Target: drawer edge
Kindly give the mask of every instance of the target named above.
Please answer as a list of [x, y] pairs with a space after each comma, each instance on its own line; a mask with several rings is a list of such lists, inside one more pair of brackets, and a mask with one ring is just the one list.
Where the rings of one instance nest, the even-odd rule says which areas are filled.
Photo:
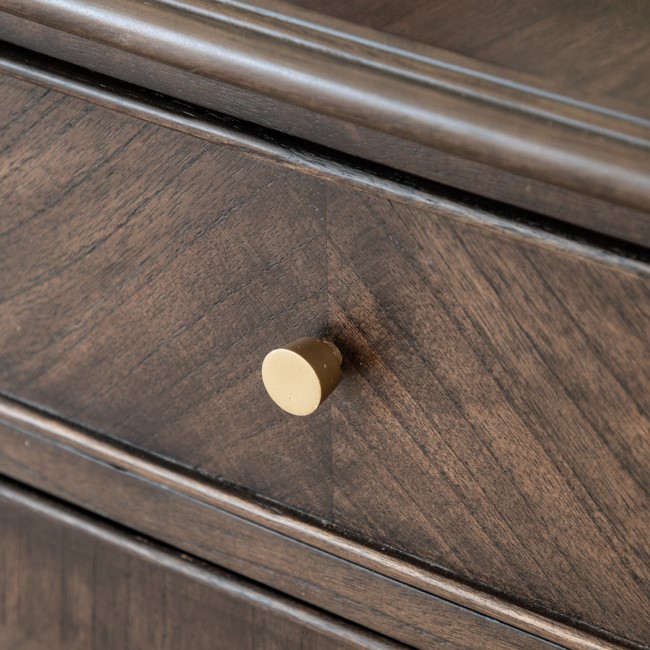
[[[518, 239], [526, 239], [544, 246], [562, 249], [581, 258], [613, 265], [635, 275], [650, 276], [650, 234], [631, 239], [618, 233], [594, 231], [535, 213], [434, 183], [370, 163], [315, 146], [304, 140], [274, 131], [162, 95], [132, 84], [90, 72], [81, 68], [7, 44], [7, 52], [0, 55], [0, 73], [148, 122], [216, 144], [245, 149], [253, 155], [303, 173], [328, 179], [401, 201], [444, 210], [460, 223], [474, 223]], [[617, 233], [622, 238], [610, 236]]]
[[[34, 517], [45, 524], [70, 531], [80, 541], [100, 545], [115, 555], [121, 555], [171, 574], [178, 580], [201, 584], [218, 598], [234, 601], [271, 615], [277, 624], [284, 620], [323, 638], [333, 639], [334, 644], [368, 650], [398, 650], [404, 646], [296, 601], [178, 551], [105, 521], [8, 480], [0, 478], [0, 507], [5, 506]], [[29, 642], [29, 648], [35, 647], [32, 640], [15, 638], [2, 647], [23, 648], [22, 641]], [[37, 539], [32, 540], [30, 552], [39, 556]], [[37, 576], [42, 568], [29, 566]], [[7, 640], [2, 634], [0, 625], [0, 644]], [[58, 603], [59, 607], [65, 606], [62, 598]], [[172, 590], [171, 596], [178, 598], [178, 594]], [[194, 625], [194, 621], [188, 621], [188, 627]], [[129, 603], [122, 603], [122, 611]], [[143, 589], [152, 587], [147, 583]]]
[[301, 107], [315, 113], [343, 116], [346, 121], [511, 171], [527, 170], [525, 175], [645, 210], [650, 185], [647, 176], [636, 171], [639, 149], [647, 147], [647, 122], [635, 117], [544, 91], [515, 79], [507, 71], [431, 47], [425, 52], [412, 53], [409, 41], [365, 30], [355, 33], [354, 26], [270, 2], [254, 5], [188, 0], [150, 5], [144, 8], [133, 0], [113, 0], [109, 11], [91, 0], [67, 0], [54, 5], [44, 1], [25, 3], [7, 0], [1, 4], [4, 12], [187, 71], [200, 70], [202, 77], [224, 81]]
[[476, 646], [489, 647], [490, 640], [505, 648], [546, 648], [558, 645], [576, 650], [611, 650], [624, 647], [641, 648], [636, 643], [585, 630], [508, 602], [500, 598], [351, 539], [269, 503], [259, 502], [234, 490], [193, 476], [179, 468], [122, 444], [118, 444], [11, 399], [0, 397], [0, 473], [60, 498], [199, 557], [267, 585], [382, 634], [423, 649], [443, 640], [453, 646], [459, 630], [473, 635]]
[[[207, 19], [199, 23], [189, 2], [173, 12], [163, 6], [150, 10], [151, 29], [140, 30], [134, 2], [114, 3], [113, 11], [89, 24], [89, 0], [71, 0], [54, 8], [40, 2], [27, 9], [19, 2], [0, 2], [0, 32], [2, 38], [52, 56], [200, 104], [246, 118], [253, 104], [264, 104], [255, 120], [323, 145], [486, 196], [493, 196], [494, 185], [505, 185], [502, 200], [632, 242], [648, 245], [648, 177], [642, 170], [648, 151], [648, 124], [625, 113], [574, 101], [515, 80], [506, 69], [484, 70], [474, 60], [462, 61], [439, 49], [421, 62], [382, 34], [373, 34], [361, 53], [357, 35], [338, 30], [333, 44], [326, 24], [309, 24], [298, 40], [290, 16], [275, 16], [270, 23], [252, 5], [234, 11], [225, 3], [213, 3]], [[364, 137], [346, 138], [350, 128], [361, 129]], [[136, 43], [139, 31], [155, 36]], [[169, 43], [195, 43], [184, 50]], [[267, 78], [270, 68], [278, 72], [276, 80]], [[319, 83], [321, 74], [329, 75], [328, 84]], [[416, 151], [412, 159], [399, 152]], [[562, 207], [571, 204], [571, 217]], [[110, 23], [119, 17], [118, 30]], [[264, 31], [264, 49], [258, 42]], [[359, 77], [367, 81], [360, 90]], [[200, 23], [200, 34], [192, 31]]]

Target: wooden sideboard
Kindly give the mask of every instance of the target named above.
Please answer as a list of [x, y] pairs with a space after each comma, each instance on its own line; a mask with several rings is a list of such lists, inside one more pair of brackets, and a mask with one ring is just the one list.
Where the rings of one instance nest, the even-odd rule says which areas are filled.
[[[458, 648], [642, 648], [650, 645], [650, 121], [650, 10], [640, 3], [569, 2], [525, 6], [502, 2], [339, 3], [208, 0], [0, 1], [0, 475], [0, 648]], [[312, 416], [293, 417], [272, 404], [259, 374], [265, 353], [304, 335], [332, 341], [343, 354], [342, 383]]]

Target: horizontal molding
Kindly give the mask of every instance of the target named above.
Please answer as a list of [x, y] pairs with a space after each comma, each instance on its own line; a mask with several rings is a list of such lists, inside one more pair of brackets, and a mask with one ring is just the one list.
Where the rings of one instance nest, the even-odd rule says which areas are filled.
[[[481, 200], [476, 197], [438, 186], [432, 191], [417, 179], [406, 175], [396, 178], [390, 169], [383, 169], [380, 174], [357, 159], [330, 156], [331, 152], [314, 147], [309, 148], [309, 143], [291, 138], [279, 139], [276, 133], [161, 96], [106, 77], [99, 78], [82, 69], [14, 47], [0, 56], [0, 72], [125, 114], [221, 145], [245, 148], [248, 152], [304, 173], [331, 178], [373, 193], [446, 211], [460, 222], [480, 224], [512, 237], [533, 240], [539, 245], [566, 250], [575, 256], [625, 269], [629, 273], [646, 277], [650, 275], [650, 255], [647, 249], [569, 226], [559, 230], [557, 224], [535, 223], [529, 219], [538, 217], [488, 200]], [[509, 217], [513, 211], [517, 218]]]
[[[302, 628], [347, 647], [351, 644], [360, 650], [401, 650], [404, 646], [314, 609], [276, 592], [264, 589], [255, 584], [158, 543], [151, 539], [144, 539], [105, 521], [7, 480], [0, 478], [0, 508], [5, 504], [16, 506], [23, 512], [29, 512], [53, 523], [53, 532], [65, 528], [73, 529], [79, 538], [98, 541], [110, 545], [113, 556], [120, 554], [136, 558], [139, 562], [172, 572], [175, 578], [181, 576], [188, 581], [204, 584], [214, 593], [247, 605], [255, 610], [272, 614], [278, 622], [290, 620]], [[23, 631], [27, 633], [26, 637], [15, 635], [16, 642], [5, 645], [0, 622], [0, 648], [36, 648], [29, 638], [29, 629]], [[0, 585], [1, 593], [5, 585]]]
[[[179, 70], [198, 79], [225, 84], [305, 111], [305, 116], [325, 116], [408, 145], [435, 150], [508, 173], [647, 214], [650, 197], [650, 123], [613, 109], [577, 101], [523, 82], [512, 73], [435, 48], [417, 46], [401, 39], [356, 27], [267, 0], [251, 4], [222, 0], [162, 0], [145, 4], [134, 0], [36, 0], [26, 3], [16, 0], [0, 0], [0, 12], [111, 48], [142, 60]], [[326, 144], [336, 147], [336, 139]]]
[[386, 635], [419, 648], [438, 647], [442, 642], [448, 648], [498, 647], [506, 649], [543, 648], [561, 646], [578, 650], [600, 650], [639, 646], [583, 630], [513, 604], [412, 563], [361, 544], [314, 522], [249, 498], [153, 458], [140, 451], [115, 443], [14, 401], [0, 397], [0, 473], [54, 495], [169, 544]]

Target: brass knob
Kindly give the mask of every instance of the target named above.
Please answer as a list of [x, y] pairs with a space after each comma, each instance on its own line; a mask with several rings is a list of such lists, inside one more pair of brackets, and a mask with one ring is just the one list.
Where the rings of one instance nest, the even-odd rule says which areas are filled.
[[272, 351], [266, 355], [262, 365], [262, 377], [264, 385], [269, 395], [278, 406], [289, 413], [302, 416], [308, 415], [315, 411], [340, 382], [342, 357], [339, 351], [333, 343], [312, 338], [301, 338], [283, 347]]

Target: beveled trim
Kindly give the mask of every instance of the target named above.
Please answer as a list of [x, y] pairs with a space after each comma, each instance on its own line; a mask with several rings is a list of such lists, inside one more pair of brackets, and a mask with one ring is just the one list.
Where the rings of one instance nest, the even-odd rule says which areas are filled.
[[[271, 0], [258, 0], [253, 4], [224, 0], [160, 0], [144, 3], [134, 0], [31, 0], [0, 0], [0, 12], [117, 50], [125, 55], [180, 71], [195, 78], [222, 83], [304, 111], [304, 116], [324, 116], [411, 146], [441, 152], [527, 179], [648, 214], [650, 191], [650, 125], [644, 120], [620, 111], [571, 99], [524, 82], [511, 72], [442, 50], [350, 25]], [[320, 140], [335, 148], [340, 138], [327, 141], [328, 123]], [[631, 234], [622, 226], [623, 239]], [[66, 52], [75, 64], [75, 52]]]
[[[496, 647], [519, 650], [562, 646], [576, 650], [601, 650], [641, 646], [582, 630], [511, 603], [423, 567], [414, 562], [372, 548], [328, 528], [268, 503], [258, 502], [225, 486], [210, 482], [128, 446], [116, 443], [12, 400], [0, 396], [0, 473], [49, 493], [129, 527], [398, 640], [420, 648], [437, 647], [442, 641], [450, 648]], [[470, 645], [457, 645], [458, 637]]]
[[[257, 611], [270, 612], [279, 621], [288, 619], [302, 628], [347, 647], [351, 644], [358, 650], [405, 650], [403, 645], [315, 609], [282, 594], [265, 589], [236, 575], [165, 546], [149, 538], [145, 538], [58, 501], [0, 477], [0, 506], [9, 504], [36, 515], [41, 519], [49, 520], [57, 529], [70, 528], [81, 538], [110, 545], [110, 552], [127, 555], [140, 563], [152, 564], [165, 571], [173, 572], [175, 577], [182, 576], [185, 580], [205, 585], [214, 593], [246, 604]], [[13, 650], [35, 648], [30, 642], [28, 628], [24, 645], [17, 642], [3, 645], [2, 625], [0, 621], [0, 647]], [[0, 584], [0, 595], [10, 585]], [[112, 623], [104, 614], [104, 619], [108, 624]], [[59, 649], [66, 646], [56, 644]]]

